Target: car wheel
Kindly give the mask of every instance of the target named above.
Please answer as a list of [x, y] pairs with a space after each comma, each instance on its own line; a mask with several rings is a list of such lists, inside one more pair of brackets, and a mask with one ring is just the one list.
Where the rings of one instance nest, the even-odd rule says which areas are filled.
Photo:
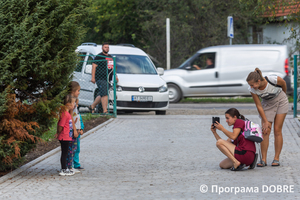
[[176, 103], [180, 101], [182, 97], [182, 94], [180, 89], [177, 85], [170, 83], [169, 85], [168, 83], [169, 97], [169, 102], [172, 103]]
[[156, 115], [166, 115], [166, 111], [165, 110], [163, 111], [155, 111]]

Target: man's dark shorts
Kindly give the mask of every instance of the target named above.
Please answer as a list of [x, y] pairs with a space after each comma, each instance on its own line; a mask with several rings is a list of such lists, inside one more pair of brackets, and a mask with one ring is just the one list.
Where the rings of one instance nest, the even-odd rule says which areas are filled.
[[107, 81], [103, 80], [97, 80], [96, 83], [99, 90], [98, 95], [99, 96], [104, 97], [102, 96], [107, 96], [108, 92], [107, 94], [108, 87], [106, 86], [108, 85]]

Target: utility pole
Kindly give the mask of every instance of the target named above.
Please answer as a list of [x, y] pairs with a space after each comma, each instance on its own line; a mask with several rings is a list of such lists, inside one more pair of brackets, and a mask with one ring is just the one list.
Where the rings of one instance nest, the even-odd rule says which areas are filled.
[[170, 20], [168, 17], [166, 20], [166, 41], [167, 39], [166, 43], [167, 47], [166, 45], [167, 53], [166, 51], [167, 55], [167, 70], [169, 70], [171, 65], [170, 58]]

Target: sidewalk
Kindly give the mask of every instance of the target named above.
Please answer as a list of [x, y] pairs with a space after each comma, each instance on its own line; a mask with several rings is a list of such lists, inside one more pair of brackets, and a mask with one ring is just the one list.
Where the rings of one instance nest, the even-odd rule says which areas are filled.
[[[226, 157], [215, 147], [215, 139], [210, 130], [211, 116], [168, 115], [164, 116], [147, 115], [147, 116], [136, 115], [134, 116], [121, 116], [81, 140], [81, 148], [80, 159], [85, 170], [80, 173], [70, 177], [58, 177], [60, 166], [60, 151], [52, 155], [22, 172], [3, 182], [4, 177], [0, 178], [0, 199], [87, 199], [91, 200], [96, 199], [221, 199], [238, 199], [242, 198], [253, 199], [299, 199], [300, 189], [299, 183], [300, 149], [300, 122], [288, 115], [283, 128], [284, 145], [281, 155], [281, 167], [270, 167], [274, 155], [273, 134], [271, 134], [267, 163], [267, 167], [235, 172], [228, 170], [221, 170], [217, 164]], [[259, 122], [259, 117], [252, 115], [245, 116], [252, 121]], [[229, 129], [225, 122], [224, 115], [220, 116], [222, 125]], [[220, 133], [221, 138], [225, 138], [224, 134]], [[284, 188], [285, 193], [279, 188]]]

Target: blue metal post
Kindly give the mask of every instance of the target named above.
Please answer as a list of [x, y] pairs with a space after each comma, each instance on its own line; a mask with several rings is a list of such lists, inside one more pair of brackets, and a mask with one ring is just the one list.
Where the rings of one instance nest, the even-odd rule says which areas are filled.
[[294, 118], [298, 117], [297, 116], [297, 86], [298, 88], [297, 84], [298, 76], [297, 67], [298, 69], [297, 62], [297, 56], [299, 55], [294, 55], [294, 99], [293, 97], [294, 104], [294, 108], [293, 110]]

